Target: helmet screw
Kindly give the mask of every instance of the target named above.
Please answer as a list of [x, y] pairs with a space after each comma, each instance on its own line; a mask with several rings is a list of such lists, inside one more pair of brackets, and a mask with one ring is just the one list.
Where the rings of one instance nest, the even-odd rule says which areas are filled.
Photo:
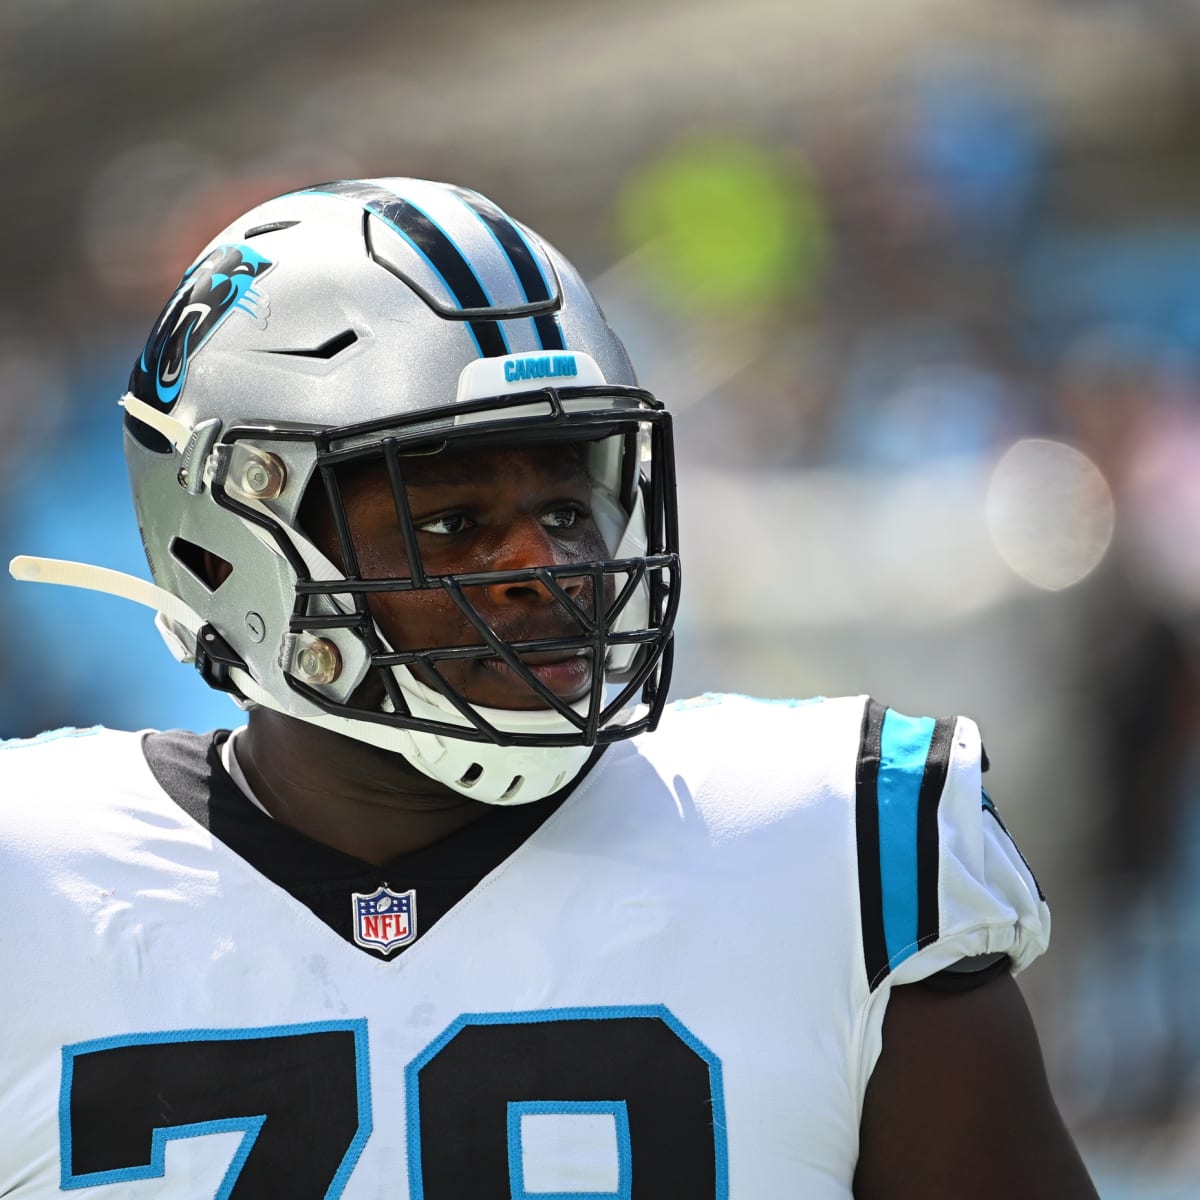
[[259, 457], [255, 458], [246, 465], [242, 475], [242, 492], [254, 498], [264, 500], [277, 498], [283, 490], [286, 479], [286, 472], [282, 461], [274, 454], [264, 453]]
[[296, 658], [297, 672], [305, 682], [316, 685], [333, 683], [341, 673], [341, 660], [336, 645], [327, 639], [316, 638], [301, 649]]
[[252, 611], [246, 614], [245, 623], [248, 632], [253, 641], [257, 643], [261, 643], [265, 636], [265, 623], [261, 615]]

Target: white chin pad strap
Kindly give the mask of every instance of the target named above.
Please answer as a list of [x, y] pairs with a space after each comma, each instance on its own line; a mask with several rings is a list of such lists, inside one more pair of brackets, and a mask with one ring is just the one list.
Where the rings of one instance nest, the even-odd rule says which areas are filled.
[[[286, 708], [245, 673], [234, 668], [230, 676], [251, 702], [353, 739], [403, 756], [412, 766], [430, 778], [471, 799], [495, 805], [516, 805], [540, 800], [565, 785], [579, 773], [591, 752], [591, 747], [503, 747], [490, 743], [479, 743], [322, 712], [298, 713]], [[399, 678], [413, 716], [471, 727], [442, 697], [414, 680], [405, 667], [392, 668]], [[558, 714], [544, 711], [520, 712], [479, 708], [480, 714], [497, 726], [521, 723], [524, 732], [539, 733], [561, 732], [571, 727]], [[417, 693], [424, 692], [431, 700], [421, 699]], [[548, 728], [550, 717], [559, 724]]]
[[[579, 773], [592, 751], [590, 746], [544, 747], [508, 747], [409, 730], [413, 751], [410, 760], [419, 770], [465, 796], [489, 804], [514, 805], [540, 800], [567, 784]], [[548, 735], [574, 732], [574, 726], [554, 710], [509, 710], [473, 705], [474, 710], [492, 726], [504, 732]], [[405, 666], [392, 668], [413, 716], [471, 728], [467, 721], [441, 694], [420, 683]]]

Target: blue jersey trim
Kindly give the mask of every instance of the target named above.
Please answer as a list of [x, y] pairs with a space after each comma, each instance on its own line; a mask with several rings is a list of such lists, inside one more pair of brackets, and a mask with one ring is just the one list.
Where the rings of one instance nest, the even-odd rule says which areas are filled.
[[97, 725], [86, 728], [65, 727], [46, 731], [34, 736], [26, 738], [4, 739], [0, 740], [0, 750], [12, 750], [64, 739], [88, 737], [106, 731], [104, 726]]
[[879, 854], [883, 904], [883, 922], [889, 968], [894, 968], [918, 949], [918, 804], [924, 772], [936, 722], [933, 718], [912, 718], [888, 708], [883, 719], [877, 793], [879, 824]]

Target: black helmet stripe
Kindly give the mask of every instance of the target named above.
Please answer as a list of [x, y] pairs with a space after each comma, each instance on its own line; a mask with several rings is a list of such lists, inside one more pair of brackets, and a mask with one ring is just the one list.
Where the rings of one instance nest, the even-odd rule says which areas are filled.
[[[550, 291], [540, 266], [521, 231], [503, 211], [479, 194], [463, 189], [457, 190], [466, 205], [474, 211], [492, 233], [509, 260], [520, 283], [528, 302], [552, 301]], [[566, 349], [557, 319], [551, 314], [544, 314], [533, 318], [542, 349], [553, 350]]]
[[[477, 275], [448, 234], [414, 204], [383, 188], [354, 181], [339, 181], [308, 188], [303, 191], [339, 195], [360, 201], [367, 211], [379, 217], [397, 231], [424, 259], [429, 267], [441, 278], [461, 309], [493, 308], [491, 299]], [[470, 320], [468, 323], [481, 356], [496, 357], [507, 355], [510, 351], [502, 329], [496, 321]]]

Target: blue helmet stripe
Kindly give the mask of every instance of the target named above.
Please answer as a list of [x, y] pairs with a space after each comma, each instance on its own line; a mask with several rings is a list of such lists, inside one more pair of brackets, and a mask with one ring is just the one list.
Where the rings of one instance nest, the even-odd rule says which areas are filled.
[[[527, 302], [534, 303], [545, 301], [549, 307], [554, 300], [537, 258], [525, 237], [513, 221], [497, 207], [483, 197], [460, 188], [458, 193], [464, 202], [479, 218], [505, 254], [517, 277]], [[563, 350], [565, 346], [561, 329], [555, 316], [550, 312], [533, 317], [541, 348], [549, 350]]]
[[[492, 308], [493, 304], [484, 286], [450, 236], [424, 212], [409, 201], [381, 187], [350, 181], [319, 185], [304, 191], [344, 196], [358, 200], [367, 211], [379, 217], [403, 237], [442, 282], [460, 309]], [[468, 324], [481, 357], [506, 356], [510, 351], [502, 329], [496, 321], [470, 320]]]

